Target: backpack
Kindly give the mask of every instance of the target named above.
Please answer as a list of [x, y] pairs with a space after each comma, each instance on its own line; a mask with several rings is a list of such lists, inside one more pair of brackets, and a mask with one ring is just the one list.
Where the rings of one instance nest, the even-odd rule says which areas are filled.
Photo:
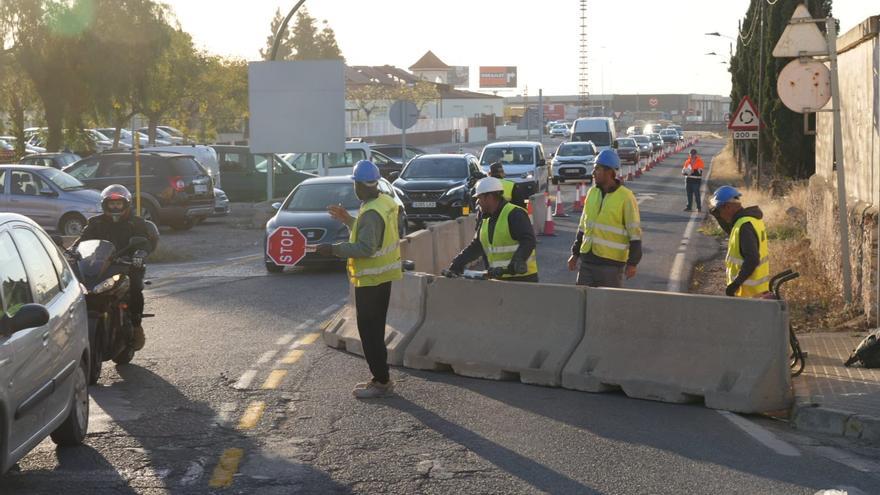
[[845, 361], [844, 365], [848, 367], [858, 362], [865, 368], [880, 368], [880, 329], [877, 329], [864, 338], [852, 352], [849, 358]]

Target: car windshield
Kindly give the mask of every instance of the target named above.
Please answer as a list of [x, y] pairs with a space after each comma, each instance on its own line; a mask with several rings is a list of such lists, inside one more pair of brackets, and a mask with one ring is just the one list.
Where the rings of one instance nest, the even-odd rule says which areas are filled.
[[409, 179], [463, 179], [468, 177], [468, 168], [467, 161], [462, 158], [417, 158], [410, 161], [402, 173], [400, 178]]
[[647, 136], [641, 135], [636, 135], [638, 136], [633, 136], [632, 140], [633, 139], [637, 142], [641, 144], [645, 144], [650, 143], [651, 139]]
[[484, 149], [481, 160], [481, 165], [488, 166], [495, 162], [500, 161], [505, 164], [512, 165], [534, 165], [534, 148], [522, 146], [524, 147], [493, 147]]
[[45, 168], [42, 172], [43, 177], [56, 185], [56, 186], [65, 191], [69, 191], [81, 189], [85, 187], [84, 184], [77, 179], [66, 173], [56, 169], [50, 168]]
[[355, 193], [353, 183], [345, 182], [338, 183], [326, 183], [304, 184], [297, 187], [285, 208], [286, 211], [325, 211], [331, 205], [340, 205], [349, 210], [359, 209], [360, 203]]
[[573, 136], [573, 140], [578, 141], [592, 141], [595, 145], [600, 146], [608, 146], [611, 144], [610, 139], [611, 134], [608, 132], [574, 132]]
[[182, 157], [175, 157], [170, 159], [175, 175], [186, 176], [195, 176], [206, 175], [206, 174], [201, 166], [194, 158], [184, 156]]
[[556, 156], [585, 156], [594, 155], [595, 151], [592, 145], [588, 143], [581, 144], [566, 144], [560, 147]]
[[673, 135], [677, 134], [676, 131], [669, 129], [661, 131], [661, 135]]
[[631, 139], [618, 139], [617, 142], [619, 147], [631, 148], [636, 147], [637, 147], [635, 140]]

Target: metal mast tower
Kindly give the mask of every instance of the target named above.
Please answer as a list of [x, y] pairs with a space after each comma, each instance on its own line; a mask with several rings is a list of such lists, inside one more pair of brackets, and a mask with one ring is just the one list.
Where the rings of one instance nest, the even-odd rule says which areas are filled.
[[587, 0], [579, 0], [580, 6], [580, 20], [581, 22], [579, 62], [579, 82], [578, 105], [578, 116], [583, 117], [587, 116], [590, 102], [588, 60], [588, 45], [587, 22]]

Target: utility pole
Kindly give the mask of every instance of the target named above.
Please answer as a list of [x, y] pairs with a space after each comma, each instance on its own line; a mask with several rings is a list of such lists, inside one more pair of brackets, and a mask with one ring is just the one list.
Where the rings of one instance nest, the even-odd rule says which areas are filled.
[[[760, 22], [759, 27], [760, 31], [759, 42], [759, 75], [758, 98], [758, 106], [759, 120], [763, 122], [763, 97], [764, 53], [765, 49], [764, 44], [764, 1], [760, 2], [759, 11]], [[761, 189], [762, 155], [761, 150], [761, 139], [762, 131], [761, 126], [758, 126], [756, 148], [757, 146], [756, 169], [756, 185], [759, 190]]]
[[588, 116], [590, 101], [589, 82], [588, 59], [588, 42], [587, 19], [587, 0], [579, 0], [580, 6], [580, 18], [579, 73], [578, 113], [579, 118]]

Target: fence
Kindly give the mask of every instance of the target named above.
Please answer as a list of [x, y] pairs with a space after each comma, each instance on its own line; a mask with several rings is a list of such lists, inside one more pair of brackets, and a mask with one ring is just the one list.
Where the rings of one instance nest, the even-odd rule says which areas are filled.
[[[388, 119], [379, 120], [364, 122], [346, 122], [346, 137], [383, 136], [397, 135], [401, 134], [401, 130], [392, 125]], [[454, 131], [458, 130], [462, 137], [468, 125], [468, 118], [440, 118], [438, 119], [420, 119], [413, 128], [407, 129], [407, 133], [428, 133], [442, 131]]]

